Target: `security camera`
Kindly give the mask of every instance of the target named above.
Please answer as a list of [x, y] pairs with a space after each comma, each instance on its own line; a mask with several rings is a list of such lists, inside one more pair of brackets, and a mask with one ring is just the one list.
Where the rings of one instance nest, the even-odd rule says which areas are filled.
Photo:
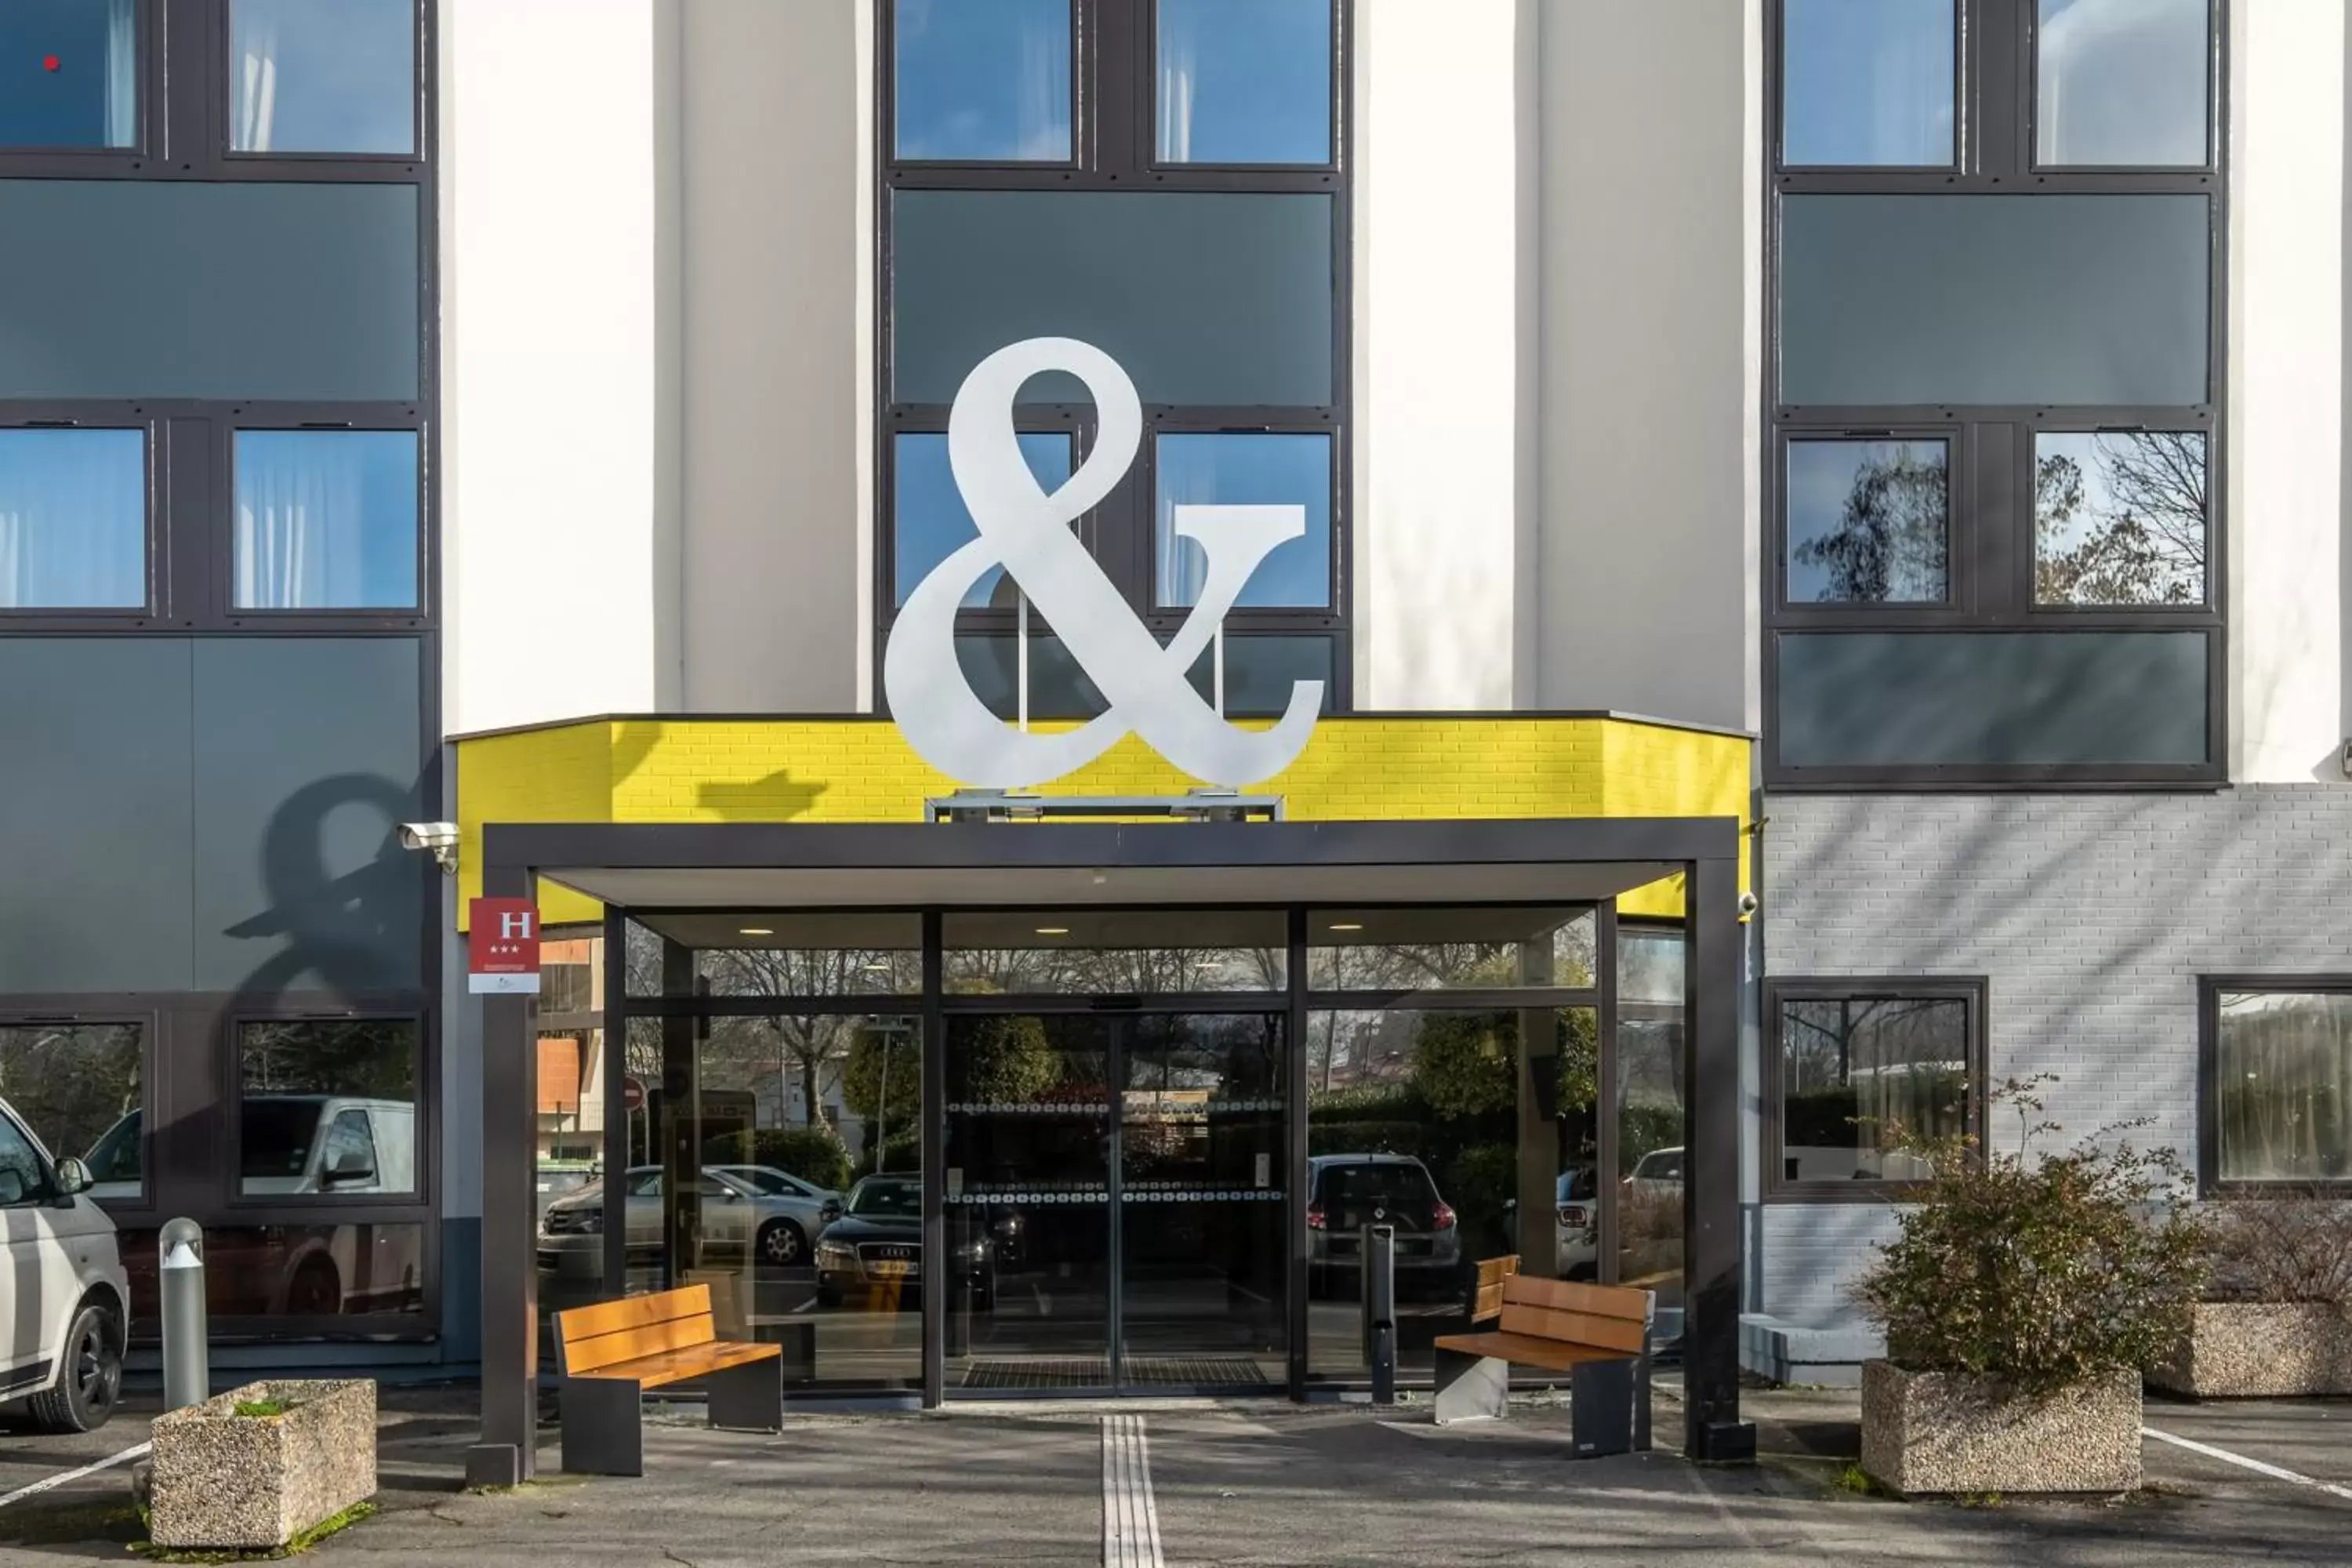
[[461, 835], [459, 826], [450, 822], [399, 823], [396, 829], [400, 846], [406, 850], [430, 853], [442, 871], [455, 873], [457, 864], [457, 848]]
[[1745, 918], [1754, 915], [1759, 907], [1759, 900], [1753, 892], [1742, 892], [1738, 900], [1738, 910], [1740, 917]]

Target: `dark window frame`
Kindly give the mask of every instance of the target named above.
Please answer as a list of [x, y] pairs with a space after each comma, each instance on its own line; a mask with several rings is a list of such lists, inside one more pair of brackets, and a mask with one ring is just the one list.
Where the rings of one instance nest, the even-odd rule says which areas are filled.
[[[1332, 162], [1325, 165], [1164, 163], [1156, 162], [1157, 7], [1114, 0], [1072, 0], [1075, 161], [1066, 163], [901, 160], [898, 158], [894, 0], [877, 5], [875, 125], [876, 279], [874, 507], [873, 658], [878, 672], [897, 614], [895, 437], [946, 429], [947, 406], [894, 402], [892, 331], [893, 198], [900, 190], [1148, 191], [1323, 195], [1332, 199], [1332, 403], [1322, 406], [1144, 405], [1144, 439], [1127, 473], [1102, 503], [1078, 521], [1080, 534], [1131, 609], [1165, 643], [1189, 613], [1156, 607], [1156, 436], [1168, 433], [1327, 433], [1333, 437], [1331, 602], [1323, 609], [1237, 607], [1225, 617], [1227, 643], [1257, 634], [1328, 637], [1333, 652], [1326, 713], [1350, 711], [1355, 689], [1352, 597], [1352, 273], [1349, 158], [1353, 0], [1331, 0]], [[1094, 423], [1090, 405], [1024, 405], [1016, 412], [1016, 427], [1024, 430], [1076, 429], [1080, 463], [1093, 450]], [[1010, 637], [1019, 621], [1014, 610], [961, 610], [957, 635]], [[877, 682], [874, 710], [887, 713], [887, 696]]]
[[[219, 534], [208, 555], [217, 575], [211, 605], [233, 630], [298, 624], [331, 626], [359, 623], [420, 628], [433, 620], [436, 595], [431, 568], [436, 555], [426, 533], [435, 476], [430, 468], [428, 431], [415, 405], [231, 405], [221, 430], [215, 489]], [[247, 431], [331, 434], [409, 433], [416, 437], [416, 467], [414, 489], [415, 530], [409, 552], [416, 592], [414, 606], [352, 606], [239, 607], [236, 602], [236, 461], [237, 435]], [[319, 418], [323, 412], [341, 417]]]
[[[1777, 790], [2212, 789], [2228, 783], [2229, 551], [2222, 497], [2227, 486], [2229, 186], [2221, 153], [2228, 113], [2229, 4], [2211, 0], [2207, 164], [2136, 169], [2034, 165], [2035, 0], [1956, 0], [1956, 163], [1950, 167], [1792, 166], [1782, 163], [1785, 0], [1769, 0], [1765, 38], [1767, 81], [1765, 298], [1769, 317], [1761, 395], [1767, 416], [1761, 479], [1765, 540], [1762, 600], [1763, 779]], [[1780, 397], [1780, 264], [1784, 197], [1820, 195], [2195, 195], [2208, 201], [2211, 251], [2206, 401], [2186, 406], [1909, 405], [1841, 406], [1789, 404]], [[2197, 631], [2206, 639], [2206, 758], [2201, 763], [1922, 763], [1885, 766], [1789, 764], [1780, 754], [1780, 644], [1784, 634], [1905, 631]], [[2198, 605], [2044, 605], [2034, 603], [2035, 530], [2032, 498], [2036, 438], [2043, 432], [2197, 431], [2206, 438], [2207, 537], [2204, 604]], [[1948, 429], [1954, 431], [1948, 540], [1950, 599], [1946, 605], [1826, 605], [1789, 602], [1786, 450], [1791, 440], [1892, 437]]]
[[147, 597], [141, 606], [0, 605], [0, 632], [43, 629], [90, 629], [123, 632], [144, 630], [164, 616], [169, 559], [163, 525], [163, 480], [165, 472], [163, 420], [141, 401], [100, 404], [61, 402], [51, 404], [0, 402], [0, 432], [65, 429], [138, 431], [142, 440], [142, 578]]
[[2220, 999], [2222, 994], [2352, 994], [2352, 973], [2216, 973], [2199, 976], [2197, 1180], [2200, 1197], [2294, 1197], [2317, 1191], [2336, 1195], [2352, 1194], [2352, 1176], [2334, 1179], [2252, 1180], [2221, 1175], [2221, 1108], [2220, 1095]]
[[1967, 1132], [1979, 1141], [1979, 1156], [1988, 1121], [1990, 981], [1986, 976], [1909, 975], [1767, 977], [1764, 984], [1761, 1063], [1760, 1195], [1766, 1203], [1898, 1203], [1918, 1184], [1891, 1180], [1790, 1181], [1785, 1173], [1785, 1116], [1782, 1084], [1784, 1047], [1781, 1037], [1783, 1005], [1792, 1001], [1958, 1000], [1967, 1005], [1969, 1068], [1962, 1122]]
[[140, 117], [133, 145], [128, 148], [0, 148], [0, 178], [30, 177], [387, 183], [418, 182], [425, 179], [436, 133], [433, 90], [437, 8], [428, 0], [410, 0], [415, 24], [412, 151], [404, 153], [239, 153], [230, 151], [230, 0], [135, 0]]

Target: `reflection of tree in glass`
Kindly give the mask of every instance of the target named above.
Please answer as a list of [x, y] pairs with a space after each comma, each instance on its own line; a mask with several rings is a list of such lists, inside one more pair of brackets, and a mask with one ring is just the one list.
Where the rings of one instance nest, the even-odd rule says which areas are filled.
[[415, 1025], [405, 1020], [293, 1020], [245, 1024], [240, 1033], [243, 1092], [248, 1096], [262, 1093], [304, 1093], [412, 1100], [415, 1089]]
[[2305, 996], [2251, 995], [2223, 997], [2221, 1005], [2221, 1173], [2226, 1178], [2259, 1180], [2339, 1180], [2352, 1175], [2352, 998], [2320, 993]]
[[1946, 596], [1948, 491], [1946, 466], [1941, 444], [1865, 444], [1836, 528], [1795, 542], [1790, 554], [1795, 563], [1825, 572], [1827, 583], [1815, 598], [1824, 602], [1937, 602]]
[[56, 1156], [80, 1155], [123, 1116], [140, 1109], [141, 1029], [133, 1024], [0, 1029], [0, 1100], [7, 1100]]
[[2206, 437], [2197, 432], [2141, 432], [2043, 437], [2035, 472], [2035, 600], [2042, 605], [2198, 605], [2204, 597], [2207, 521]]
[[[803, 1116], [813, 1123], [823, 1124], [821, 1110], [828, 1068], [836, 1073], [858, 1026], [856, 1017], [838, 1015], [796, 1015], [782, 1012], [758, 1019], [714, 1019], [704, 1056], [706, 1078], [713, 1063], [739, 1054], [745, 1068], [772, 1061], [778, 1083], [778, 1101], [783, 1101], [782, 1081], [790, 1076], [799, 1079]], [[861, 950], [739, 949], [708, 953], [713, 994], [763, 997], [836, 996], [891, 987], [866, 984], [871, 974], [890, 970], [893, 953]]]

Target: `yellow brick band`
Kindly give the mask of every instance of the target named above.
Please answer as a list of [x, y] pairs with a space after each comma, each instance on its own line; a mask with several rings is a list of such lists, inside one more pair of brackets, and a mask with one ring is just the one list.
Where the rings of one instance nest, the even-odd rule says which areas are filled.
[[[457, 741], [462, 926], [465, 900], [480, 893], [481, 827], [491, 822], [734, 823], [920, 822], [926, 800], [953, 794], [957, 785], [919, 759], [887, 720], [643, 719], [586, 721]], [[1295, 821], [1722, 816], [1748, 822], [1751, 744], [1744, 738], [1620, 718], [1489, 715], [1326, 719], [1296, 763], [1260, 790], [1282, 795]], [[1196, 786], [1132, 734], [1084, 769], [1039, 791], [1045, 795], [1179, 795]], [[1676, 918], [1683, 908], [1679, 876], [1622, 896], [1621, 913]], [[565, 889], [541, 888], [541, 918], [550, 926], [601, 919], [599, 905]]]

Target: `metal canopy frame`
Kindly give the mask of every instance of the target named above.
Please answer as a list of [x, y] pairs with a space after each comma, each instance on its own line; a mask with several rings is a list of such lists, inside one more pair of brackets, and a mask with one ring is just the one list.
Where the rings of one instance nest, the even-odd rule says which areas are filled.
[[[1622, 866], [1628, 889], [1674, 869], [1684, 875], [1688, 948], [1685, 976], [1685, 1452], [1702, 1462], [1742, 1461], [1754, 1457], [1754, 1427], [1739, 1420], [1738, 1341], [1740, 1301], [1738, 1001], [1743, 952], [1738, 905], [1741, 829], [1735, 817], [1594, 818], [1523, 820], [1307, 823], [1050, 824], [1029, 830], [992, 824], [492, 824], [483, 833], [485, 895], [535, 898], [539, 879], [612, 870], [884, 870], [980, 873], [1238, 868], [1397, 873], [1400, 901], [1412, 901], [1412, 877], [1429, 866], [1581, 869]], [[471, 1485], [515, 1485], [537, 1470], [539, 1309], [532, 1247], [536, 1001], [528, 995], [489, 995], [483, 1002], [482, 1431], [467, 1461]], [[922, 1016], [927, 1037], [945, 1029], [935, 974], [928, 974]], [[927, 1244], [937, 1253], [936, 1230], [938, 1163], [926, 1161]], [[941, 1312], [926, 1312], [926, 1362], [932, 1356]], [[926, 1298], [941, 1293], [941, 1273], [925, 1270]], [[926, 1116], [926, 1143], [939, 1133]]]

